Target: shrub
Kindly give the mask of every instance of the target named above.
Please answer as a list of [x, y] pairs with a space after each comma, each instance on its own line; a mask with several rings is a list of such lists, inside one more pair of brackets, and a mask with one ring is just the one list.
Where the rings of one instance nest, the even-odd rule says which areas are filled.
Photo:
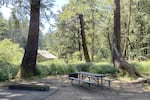
[[50, 65], [51, 69], [51, 75], [55, 75], [59, 74], [60, 75], [65, 74], [67, 69], [66, 70], [66, 65], [64, 64], [57, 63], [53, 63]]
[[106, 73], [115, 74], [115, 70], [112, 64], [106, 63], [87, 63], [71, 64], [66, 64], [64, 61], [60, 60], [53, 60], [55, 61], [43, 62], [38, 64], [37, 67], [37, 72], [38, 76], [40, 76], [44, 77], [50, 75], [60, 75], [72, 73], [79, 71], [84, 71], [96, 73]]
[[15, 78], [16, 75], [18, 71], [19, 67], [18, 66], [11, 63], [6, 62], [4, 63], [0, 63], [0, 81], [11, 80], [9, 79]]
[[146, 61], [138, 62], [133, 62], [133, 64], [136, 68], [141, 74], [149, 74], [150, 76], [150, 60]]
[[90, 72], [97, 73], [106, 74], [107, 73], [111, 74], [115, 74], [115, 70], [112, 64], [106, 63], [96, 63], [98, 64], [94, 64], [94, 66], [90, 67]]
[[37, 67], [37, 74], [41, 76], [56, 75], [60, 74], [58, 75], [60, 75], [68, 73], [67, 72], [67, 64], [62, 60], [55, 60], [51, 61], [43, 63], [43, 62], [38, 64]]
[[39, 63], [36, 67], [36, 72], [37, 76], [41, 77], [45, 77], [49, 75], [49, 71], [48, 73], [49, 68], [43, 65], [39, 65]]
[[14, 43], [7, 39], [3, 39], [5, 40], [0, 41], [0, 49], [1, 47], [0, 54], [0, 63], [8, 62], [12, 63], [16, 63], [17, 64], [21, 63], [21, 60], [23, 56], [23, 49], [19, 47], [19, 44]]
[[67, 74], [77, 72], [77, 69], [75, 64], [68, 64], [67, 71], [66, 72]]
[[76, 67], [78, 71], [87, 71], [87, 73], [92, 65], [93, 67], [93, 64], [91, 63], [79, 63], [81, 64], [77, 64]]

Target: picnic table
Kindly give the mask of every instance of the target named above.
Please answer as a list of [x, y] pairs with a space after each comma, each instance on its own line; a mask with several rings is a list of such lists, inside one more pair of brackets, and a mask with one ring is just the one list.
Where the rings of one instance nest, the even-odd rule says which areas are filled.
[[111, 80], [107, 78], [108, 79], [104, 78], [109, 75], [107, 74], [99, 74], [87, 72], [80, 71], [82, 72], [78, 72], [70, 74], [69, 75], [69, 79], [72, 80], [71, 82], [73, 86], [73, 81], [79, 81], [79, 83], [86, 83], [90, 85], [88, 86], [92, 85], [90, 84], [103, 87], [104, 85], [104, 80], [106, 84], [106, 80], [110, 89], [111, 81]]

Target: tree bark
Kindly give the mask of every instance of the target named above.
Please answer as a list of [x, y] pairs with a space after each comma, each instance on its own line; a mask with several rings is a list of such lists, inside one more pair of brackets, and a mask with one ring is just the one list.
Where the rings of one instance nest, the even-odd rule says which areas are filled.
[[77, 31], [78, 37], [78, 49], [80, 54], [79, 55], [79, 60], [82, 61], [82, 56], [81, 52], [82, 48], [81, 42], [80, 38], [81, 40], [81, 34], [79, 28], [78, 29], [78, 33]]
[[115, 7], [114, 10], [114, 29], [113, 38], [112, 51], [112, 55], [113, 63], [117, 72], [121, 71], [122, 70], [126, 71], [128, 74], [136, 78], [141, 76], [132, 65], [130, 65], [123, 57], [122, 58], [120, 45], [121, 41], [121, 35], [120, 20], [120, 0], [114, 0]]
[[90, 62], [90, 59], [88, 51], [86, 42], [86, 38], [84, 28], [84, 22], [83, 15], [81, 14], [79, 15], [80, 25], [80, 29], [81, 33], [80, 31], [81, 34], [82, 44], [84, 56], [86, 62]]
[[31, 4], [30, 13], [30, 19], [29, 30], [27, 44], [26, 44], [24, 56], [22, 61], [21, 68], [20, 77], [24, 78], [29, 77], [35, 75], [36, 75], [36, 61], [38, 46], [39, 30], [39, 22], [40, 18], [39, 20], [40, 12], [40, 0], [30, 0], [30, 6]]

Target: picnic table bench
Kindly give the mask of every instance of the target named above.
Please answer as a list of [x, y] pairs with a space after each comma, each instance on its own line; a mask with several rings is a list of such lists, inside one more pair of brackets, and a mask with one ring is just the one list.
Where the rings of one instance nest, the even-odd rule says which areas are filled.
[[86, 72], [77, 72], [75, 73], [69, 74], [69, 79], [71, 80], [71, 84], [73, 85], [73, 81], [78, 81], [80, 83], [84, 83], [89, 84], [90, 87], [91, 83], [93, 85], [101, 86], [103, 89], [104, 84], [105, 86], [107, 82], [109, 89], [111, 86], [111, 82], [112, 80], [108, 78], [104, 78], [109, 75], [107, 74], [98, 74]]

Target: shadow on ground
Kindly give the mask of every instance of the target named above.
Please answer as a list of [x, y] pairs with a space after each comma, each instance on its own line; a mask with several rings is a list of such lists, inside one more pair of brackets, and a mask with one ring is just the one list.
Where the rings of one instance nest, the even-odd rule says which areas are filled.
[[47, 97], [52, 95], [56, 93], [59, 89], [54, 87], [50, 88], [50, 90], [48, 91], [34, 91], [20, 90], [13, 90], [9, 89], [6, 87], [1, 87], [0, 90], [0, 100], [43, 100]]

